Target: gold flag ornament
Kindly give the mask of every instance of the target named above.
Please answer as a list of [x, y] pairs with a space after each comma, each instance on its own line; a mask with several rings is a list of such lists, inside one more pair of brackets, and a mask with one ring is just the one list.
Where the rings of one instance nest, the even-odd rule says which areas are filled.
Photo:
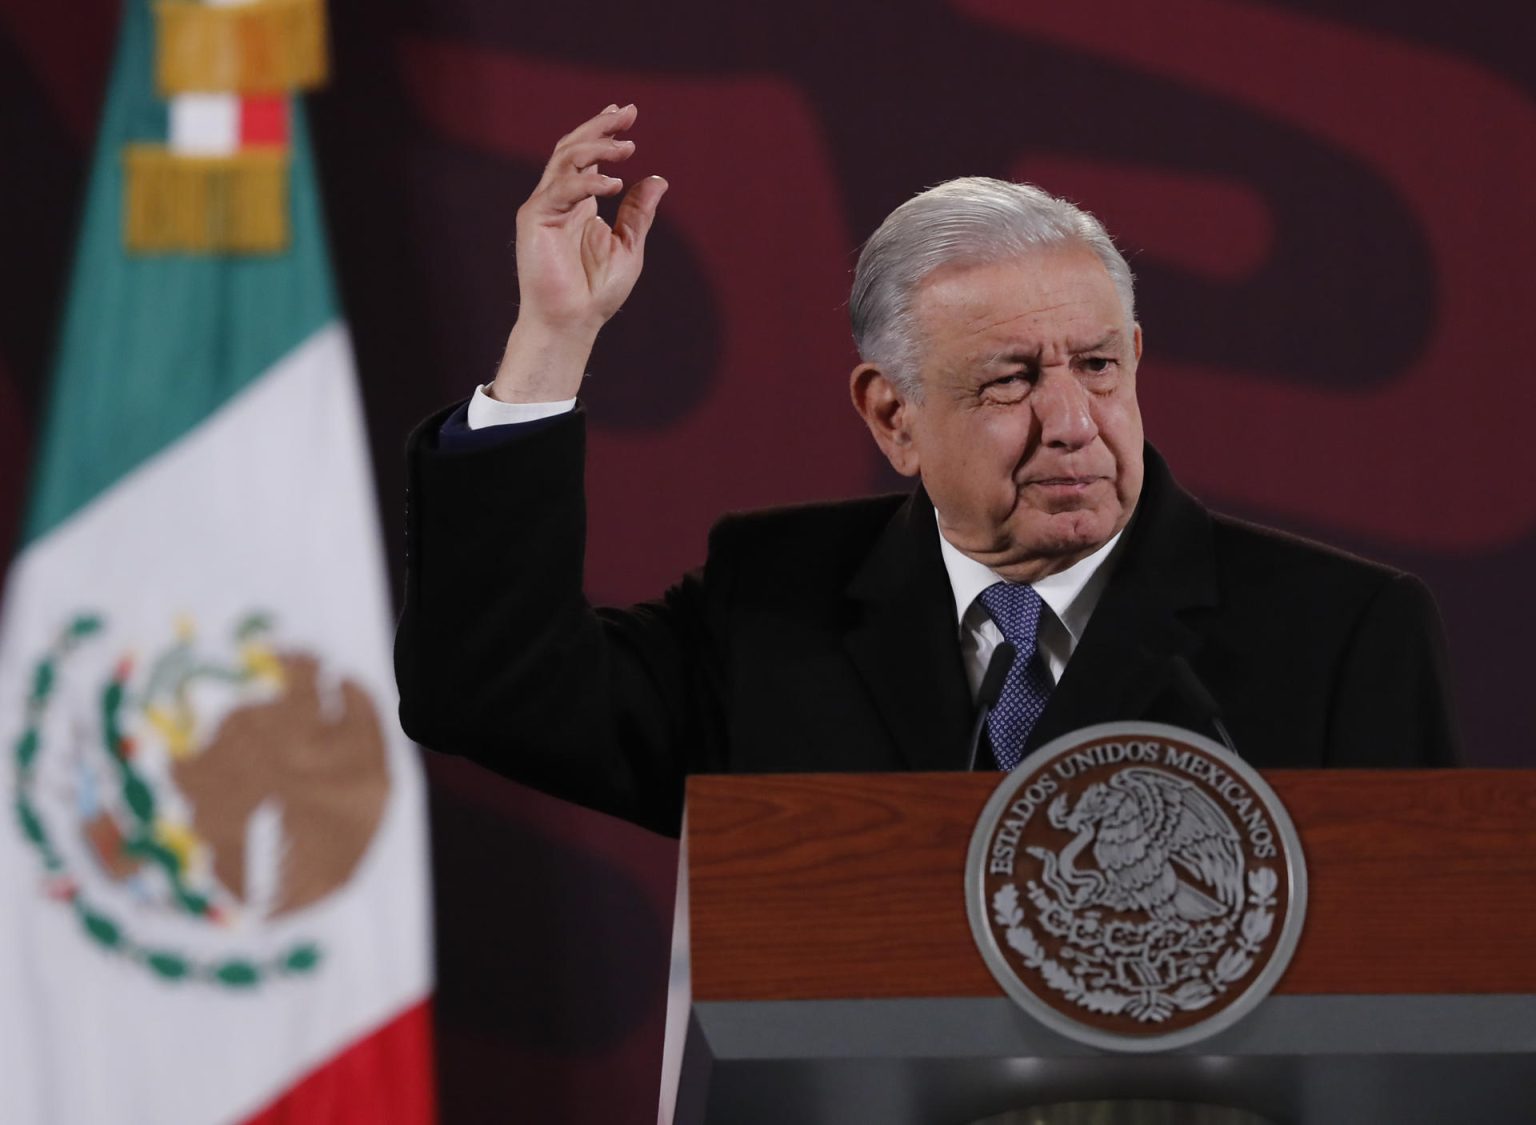
[[154, 5], [156, 20], [156, 76], [162, 96], [210, 92], [269, 94], [319, 87], [327, 77], [327, 34], [323, 0], [249, 0], [243, 3], [216, 3], [197, 0], [158, 0]]
[[289, 152], [279, 148], [253, 148], [221, 156], [193, 156], [176, 153], [161, 145], [137, 144], [124, 147], [126, 180], [125, 239], [127, 250], [136, 253], [221, 253], [270, 254], [283, 252], [289, 245]]

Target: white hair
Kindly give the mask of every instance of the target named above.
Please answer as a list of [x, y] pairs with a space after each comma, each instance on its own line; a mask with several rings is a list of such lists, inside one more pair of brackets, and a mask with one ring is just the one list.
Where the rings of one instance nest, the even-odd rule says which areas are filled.
[[982, 177], [952, 179], [922, 192], [895, 209], [866, 242], [858, 260], [850, 301], [853, 337], [863, 361], [880, 364], [903, 391], [920, 400], [919, 340], [910, 308], [917, 289], [930, 274], [945, 266], [987, 264], [1074, 242], [1093, 251], [1106, 268], [1123, 305], [1128, 330], [1135, 323], [1133, 274], [1104, 227], [1092, 214], [1033, 185]]

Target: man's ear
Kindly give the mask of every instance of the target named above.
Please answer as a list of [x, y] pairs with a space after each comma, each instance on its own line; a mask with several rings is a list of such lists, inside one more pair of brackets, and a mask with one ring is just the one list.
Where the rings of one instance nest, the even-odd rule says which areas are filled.
[[917, 475], [920, 469], [917, 447], [912, 430], [914, 420], [914, 407], [908, 397], [876, 363], [862, 363], [850, 374], [850, 392], [854, 407], [869, 428], [878, 446], [898, 473], [909, 477]]

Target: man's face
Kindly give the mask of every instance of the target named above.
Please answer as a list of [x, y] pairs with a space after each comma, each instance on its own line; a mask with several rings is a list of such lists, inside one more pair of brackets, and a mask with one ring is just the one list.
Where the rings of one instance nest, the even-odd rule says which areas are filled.
[[925, 281], [915, 296], [923, 393], [921, 402], [905, 402], [897, 412], [909, 455], [899, 471], [920, 473], [946, 538], [964, 552], [1014, 581], [1031, 581], [1064, 568], [1094, 552], [1127, 524], [1141, 491], [1143, 433], [1134, 380], [1142, 346], [1139, 327], [1129, 326], [1111, 277], [1087, 246], [1068, 245], [993, 264], [940, 270]]

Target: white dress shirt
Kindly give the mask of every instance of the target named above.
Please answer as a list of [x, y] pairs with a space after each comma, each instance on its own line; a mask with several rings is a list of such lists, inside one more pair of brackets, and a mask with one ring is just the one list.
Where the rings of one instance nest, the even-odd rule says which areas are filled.
[[[1122, 533], [1118, 533], [1097, 551], [1070, 567], [1032, 584], [1044, 603], [1037, 641], [1054, 683], [1058, 682], [1084, 631], [1113, 569], [1111, 562]], [[938, 531], [941, 552], [955, 601], [962, 657], [973, 698], [996, 645], [1005, 638], [978, 599], [981, 592], [1002, 579], [990, 569], [959, 551]], [[577, 399], [535, 403], [505, 403], [490, 396], [486, 385], [478, 386], [468, 406], [467, 423], [470, 429], [537, 420], [574, 410]]]
[[[1124, 532], [1120, 532], [1089, 556], [1074, 565], [1031, 584], [1044, 603], [1037, 638], [1037, 647], [1044, 657], [1053, 683], [1059, 682], [1113, 571], [1112, 559]], [[979, 594], [1002, 578], [989, 568], [959, 551], [939, 532], [940, 549], [954, 595], [962, 656], [973, 698], [977, 692], [994, 649], [1005, 638], [980, 601]]]

